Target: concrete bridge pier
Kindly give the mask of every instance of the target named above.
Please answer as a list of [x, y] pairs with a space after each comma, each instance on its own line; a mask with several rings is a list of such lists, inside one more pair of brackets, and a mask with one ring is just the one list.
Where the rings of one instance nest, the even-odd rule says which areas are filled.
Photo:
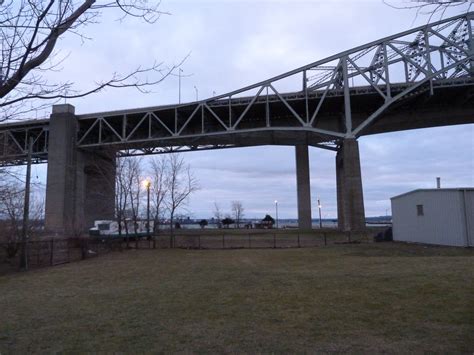
[[90, 228], [96, 219], [114, 219], [115, 169], [115, 152], [100, 150], [92, 152], [79, 150], [76, 146], [77, 124], [74, 107], [68, 104], [54, 105], [52, 114], [50, 118], [46, 196], [45, 219], [45, 228], [48, 232], [71, 236], [76, 235]]
[[300, 229], [311, 229], [312, 227], [311, 201], [310, 180], [309, 154], [307, 145], [296, 145], [295, 148], [296, 160], [297, 190], [298, 216], [298, 224]]
[[345, 139], [344, 140], [336, 156], [337, 201], [338, 211], [338, 227], [343, 230], [347, 231], [352, 230], [360, 230], [365, 228], [365, 217], [362, 182], [360, 162], [359, 149], [357, 140], [353, 138]]

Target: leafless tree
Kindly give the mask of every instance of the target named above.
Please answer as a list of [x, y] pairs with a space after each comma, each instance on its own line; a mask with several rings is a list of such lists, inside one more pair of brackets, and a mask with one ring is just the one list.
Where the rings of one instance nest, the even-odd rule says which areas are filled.
[[129, 204], [134, 231], [135, 235], [138, 231], [140, 211], [140, 207], [142, 186], [143, 177], [142, 179], [142, 166], [141, 164], [142, 160], [140, 156], [139, 158], [133, 157], [125, 158], [125, 174], [126, 186], [128, 190]]
[[232, 201], [231, 204], [231, 208], [237, 228], [240, 228], [240, 223], [244, 215], [244, 210], [243, 205], [241, 201]]
[[171, 154], [167, 157], [168, 173], [166, 183], [168, 194], [165, 203], [170, 213], [170, 226], [171, 232], [173, 234], [174, 220], [177, 209], [183, 206], [187, 201], [190, 195], [199, 189], [198, 182], [191, 172], [190, 167], [179, 154]]
[[166, 186], [168, 171], [168, 167], [166, 159], [163, 155], [159, 157], [153, 157], [150, 163], [151, 183], [151, 195], [152, 213], [154, 225], [153, 230], [156, 233], [158, 230], [160, 221], [164, 213], [164, 209], [163, 207], [165, 199], [167, 195], [167, 190]]
[[218, 202], [214, 202], [214, 217], [216, 221], [218, 229], [222, 227], [222, 221], [223, 217], [222, 213], [220, 209], [220, 206], [216, 203]]
[[[142, 170], [142, 159], [133, 157], [122, 157], [117, 160], [116, 165], [115, 188], [115, 212], [119, 230], [119, 235], [122, 235], [124, 227], [127, 246], [128, 246], [130, 234], [131, 230], [135, 235], [138, 231], [138, 227], [140, 214], [140, 208], [142, 196], [142, 185], [143, 181]], [[132, 226], [128, 225], [131, 218]]]
[[121, 237], [123, 232], [122, 227], [123, 226], [125, 227], [126, 239], [128, 245], [128, 227], [126, 223], [126, 211], [128, 206], [129, 198], [129, 189], [127, 184], [128, 180], [126, 177], [126, 172], [125, 159], [119, 158], [116, 163], [115, 190], [115, 208], [118, 227], [119, 236]]
[[[23, 207], [24, 201], [24, 182], [17, 179], [11, 179], [7, 182], [2, 184], [0, 188], [0, 213], [1, 217], [0, 232], [0, 237], [9, 258], [15, 257], [20, 247], [22, 236]], [[44, 202], [36, 198], [31, 200], [30, 205], [30, 222], [28, 225], [28, 231], [27, 235], [31, 238], [38, 232], [44, 209]]]
[[41, 106], [44, 100], [57, 100], [63, 98], [76, 98], [98, 92], [106, 88], [115, 88], [134, 87], [141, 91], [147, 91], [150, 86], [158, 83], [171, 74], [179, 64], [166, 68], [160, 63], [154, 63], [147, 67], [139, 66], [127, 73], [113, 73], [108, 80], [97, 82], [85, 91], [78, 91], [71, 82], [52, 82], [47, 78], [49, 72], [60, 70], [60, 65], [65, 60], [58, 55], [59, 40], [67, 36], [77, 36], [82, 40], [86, 40], [83, 30], [86, 26], [97, 23], [102, 18], [107, 18], [106, 14], [116, 15], [118, 19], [133, 18], [152, 24], [164, 13], [159, 10], [160, 1], [154, 0], [0, 0], [0, 39], [1, 43], [0, 82], [0, 108], [1, 120], [17, 117]]

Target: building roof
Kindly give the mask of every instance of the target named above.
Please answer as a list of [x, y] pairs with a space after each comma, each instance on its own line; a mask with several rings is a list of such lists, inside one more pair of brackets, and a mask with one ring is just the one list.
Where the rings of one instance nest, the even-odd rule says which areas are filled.
[[460, 187], [456, 188], [440, 188], [422, 189], [418, 189], [407, 192], [404, 193], [393, 197], [391, 197], [391, 200], [405, 196], [411, 194], [419, 192], [436, 192], [455, 191], [474, 191], [474, 187]]

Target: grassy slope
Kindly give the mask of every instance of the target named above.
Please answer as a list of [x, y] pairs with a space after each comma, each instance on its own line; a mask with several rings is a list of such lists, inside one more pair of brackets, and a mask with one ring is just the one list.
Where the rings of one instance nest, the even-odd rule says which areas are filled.
[[361, 351], [405, 352], [410, 351], [473, 352], [474, 345], [474, 250], [413, 246], [397, 244], [372, 245], [342, 245], [313, 249], [196, 251], [174, 250], [144, 250], [113, 253], [100, 258], [57, 267], [0, 277], [0, 353], [71, 351], [165, 351], [170, 352], [191, 350], [208, 352]]

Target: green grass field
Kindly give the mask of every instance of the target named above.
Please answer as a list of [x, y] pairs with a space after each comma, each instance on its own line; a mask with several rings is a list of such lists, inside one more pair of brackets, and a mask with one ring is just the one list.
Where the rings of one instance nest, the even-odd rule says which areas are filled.
[[95, 352], [99, 351], [132, 353], [143, 352], [320, 352], [337, 351], [368, 352], [474, 352], [474, 250], [416, 246], [389, 243], [383, 244], [338, 245], [318, 248], [278, 250], [132, 250], [122, 253], [116, 252], [97, 258], [56, 267], [0, 276], [0, 353]]

